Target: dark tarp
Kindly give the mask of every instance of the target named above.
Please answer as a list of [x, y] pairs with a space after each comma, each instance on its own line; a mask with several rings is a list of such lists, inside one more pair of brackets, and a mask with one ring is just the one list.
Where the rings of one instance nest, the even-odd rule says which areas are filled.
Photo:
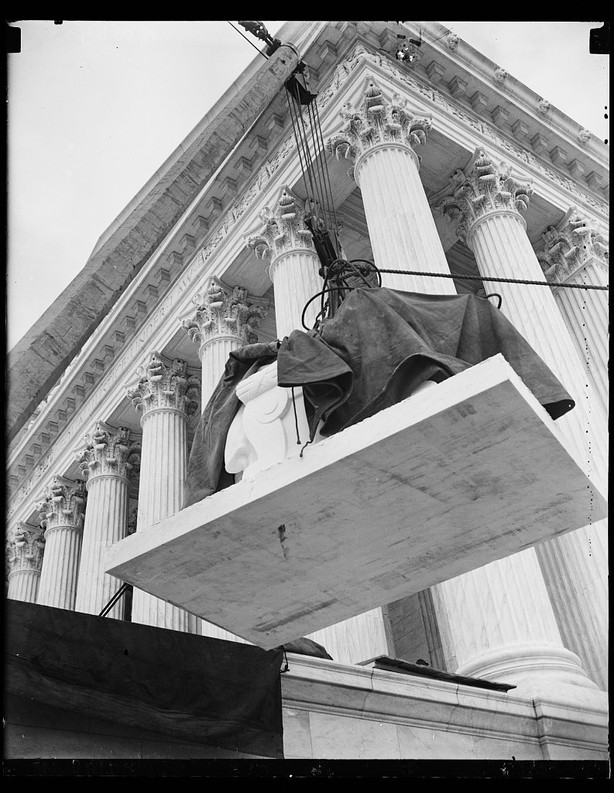
[[316, 657], [334, 660], [323, 646], [313, 640], [303, 637], [286, 643], [277, 648], [286, 652], [294, 653], [307, 656]]
[[209, 495], [234, 483], [234, 476], [226, 472], [223, 464], [226, 439], [229, 428], [241, 404], [236, 394], [236, 386], [244, 378], [254, 373], [261, 367], [274, 361], [277, 356], [277, 342], [269, 344], [259, 343], [248, 345], [230, 353], [223, 376], [218, 383], [202, 414], [193, 440], [186, 479], [184, 506], [197, 502]]
[[170, 735], [190, 742], [226, 748], [260, 757], [283, 759], [281, 692], [282, 650], [266, 651], [253, 646], [38, 605], [8, 599], [5, 610], [5, 683], [7, 692], [66, 710], [92, 715], [144, 730]]
[[380, 656], [372, 660], [375, 669], [395, 672], [408, 675], [412, 675], [445, 681], [468, 686], [506, 692], [517, 687], [515, 685], [491, 681], [480, 678], [476, 678], [449, 673], [434, 669], [427, 665], [415, 664], [399, 659], [384, 656]]
[[240, 403], [229, 395], [247, 371], [248, 359], [257, 368], [258, 347], [265, 347], [267, 353], [261, 364], [270, 363], [277, 356], [279, 386], [302, 387], [312, 439], [320, 421], [322, 435], [331, 435], [408, 397], [426, 380], [442, 381], [497, 354], [502, 355], [554, 420], [574, 407], [573, 399], [549, 368], [501, 311], [487, 300], [471, 294], [455, 295], [431, 295], [380, 288], [358, 288], [349, 293], [334, 316], [324, 322], [317, 331], [304, 332], [297, 329], [277, 345], [250, 345], [232, 354], [241, 364], [231, 362], [204, 412], [189, 460], [185, 506], [195, 503], [232, 482], [224, 470], [223, 458], [226, 435]]

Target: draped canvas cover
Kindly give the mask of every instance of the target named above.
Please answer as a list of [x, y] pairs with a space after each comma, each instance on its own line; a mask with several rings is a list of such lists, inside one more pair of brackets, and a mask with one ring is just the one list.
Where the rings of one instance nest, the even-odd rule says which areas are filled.
[[358, 288], [349, 293], [335, 315], [314, 331], [296, 330], [278, 343], [249, 345], [231, 353], [225, 372], [202, 415], [189, 460], [185, 507], [234, 482], [223, 466], [224, 446], [229, 427], [241, 404], [235, 394], [236, 385], [244, 377], [277, 358], [279, 386], [302, 387], [312, 438], [319, 424], [322, 435], [331, 435], [407, 398], [427, 379], [439, 382], [497, 354], [501, 353], [554, 420], [574, 407], [573, 399], [549, 368], [500, 310], [487, 300], [473, 295], [428, 295], [381, 288]]
[[257, 647], [7, 599], [5, 613], [5, 683], [7, 692], [55, 707], [92, 715], [144, 730], [172, 736], [191, 742], [229, 749], [261, 757], [283, 758], [280, 672], [283, 659], [283, 650], [265, 651]]

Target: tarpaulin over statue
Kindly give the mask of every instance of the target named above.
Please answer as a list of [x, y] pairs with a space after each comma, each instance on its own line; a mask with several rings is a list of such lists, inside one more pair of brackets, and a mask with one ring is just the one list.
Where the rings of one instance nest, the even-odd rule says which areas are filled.
[[195, 743], [224, 748], [259, 757], [283, 758], [280, 669], [283, 659], [282, 649], [267, 651], [253, 646], [7, 599], [5, 613], [5, 692], [66, 710], [74, 711]]
[[331, 435], [411, 396], [420, 385], [428, 380], [440, 382], [497, 354], [501, 353], [554, 420], [574, 407], [574, 400], [549, 368], [501, 311], [487, 300], [471, 294], [455, 295], [433, 295], [405, 292], [384, 288], [357, 288], [349, 293], [333, 317], [324, 321], [317, 330], [306, 332], [297, 329], [279, 343], [250, 345], [231, 353], [225, 372], [203, 413], [193, 444], [188, 470], [185, 507], [232, 483], [232, 478], [224, 471], [223, 458], [226, 435], [240, 404], [235, 392], [236, 385], [243, 377], [277, 358], [278, 384], [283, 387], [302, 386], [312, 439], [318, 425], [323, 436]]

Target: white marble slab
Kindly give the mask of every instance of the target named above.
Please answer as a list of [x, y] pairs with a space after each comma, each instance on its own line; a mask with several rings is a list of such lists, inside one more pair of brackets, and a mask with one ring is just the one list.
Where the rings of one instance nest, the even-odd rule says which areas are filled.
[[242, 481], [110, 547], [105, 570], [111, 574], [267, 649], [408, 595], [605, 516], [607, 506], [572, 455], [556, 425], [500, 354], [305, 450], [303, 455], [273, 466], [249, 481]]

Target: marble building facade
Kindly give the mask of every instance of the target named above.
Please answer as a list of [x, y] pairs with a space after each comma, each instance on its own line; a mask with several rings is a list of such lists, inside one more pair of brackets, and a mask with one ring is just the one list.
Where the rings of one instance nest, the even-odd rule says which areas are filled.
[[[608, 319], [607, 291], [570, 289], [568, 285], [608, 285], [608, 164], [605, 144], [437, 23], [427, 23], [422, 46], [411, 64], [395, 60], [396, 23], [373, 22], [291, 23], [277, 34], [300, 51], [317, 99], [344, 256], [373, 260], [383, 272], [383, 285], [400, 290], [440, 294], [497, 292], [502, 310], [572, 394], [577, 407], [558, 421], [572, 450], [600, 491], [607, 491]], [[231, 350], [254, 341], [274, 341], [301, 327], [304, 306], [321, 288], [318, 256], [303, 217], [306, 192], [282, 89], [197, 196], [184, 204], [182, 214], [12, 442], [8, 455], [7, 567], [8, 597], [97, 615], [122, 583], [103, 572], [105, 548], [135, 531], [142, 531], [181, 508], [188, 457], [199, 415], [215, 388]], [[286, 757], [601, 759], [607, 758], [608, 583], [606, 521], [590, 521], [585, 527], [312, 634], [334, 660], [293, 655], [282, 679]], [[282, 429], [288, 395], [272, 381], [245, 385], [242, 436], [234, 443], [234, 474], [296, 453]], [[115, 605], [109, 617], [236, 641], [242, 639], [136, 589]], [[506, 694], [374, 670], [368, 661], [379, 655], [426, 662], [438, 670], [513, 683], [517, 688]]]

